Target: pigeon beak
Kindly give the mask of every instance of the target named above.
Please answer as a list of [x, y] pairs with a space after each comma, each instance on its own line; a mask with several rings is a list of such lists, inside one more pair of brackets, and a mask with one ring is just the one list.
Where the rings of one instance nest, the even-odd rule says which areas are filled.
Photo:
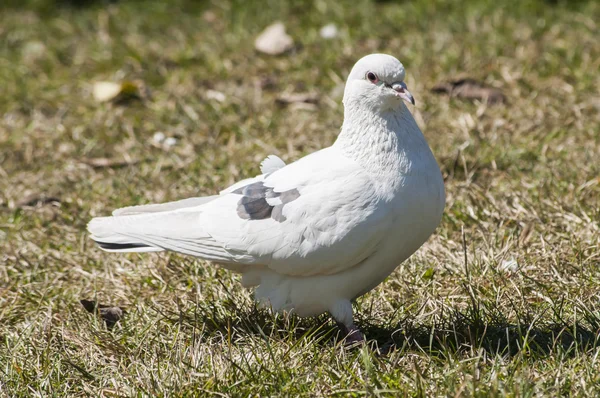
[[412, 95], [407, 89], [406, 84], [403, 82], [396, 82], [392, 84], [391, 88], [395, 91], [397, 96], [412, 104], [413, 105], [415, 105], [415, 101]]

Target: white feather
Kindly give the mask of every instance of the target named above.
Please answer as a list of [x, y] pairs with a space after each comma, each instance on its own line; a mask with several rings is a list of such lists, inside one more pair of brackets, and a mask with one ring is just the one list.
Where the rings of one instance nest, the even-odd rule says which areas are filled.
[[261, 174], [269, 174], [274, 172], [286, 166], [285, 162], [282, 159], [275, 155], [268, 155], [261, 163]]

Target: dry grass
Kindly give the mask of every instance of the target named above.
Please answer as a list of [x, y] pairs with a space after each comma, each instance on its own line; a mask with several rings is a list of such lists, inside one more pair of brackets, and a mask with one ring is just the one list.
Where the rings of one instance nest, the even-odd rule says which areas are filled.
[[[491, 1], [457, 6], [452, 1], [390, 3], [315, 1], [310, 6], [301, 1], [264, 3], [160, 1], [87, 4], [83, 7], [41, 0], [0, 9], [0, 302], [0, 396], [190, 396], [194, 395], [253, 396], [385, 395], [394, 396], [599, 396], [600, 256], [598, 227], [600, 195], [600, 48], [597, 37], [600, 8], [595, 2], [555, 3], [529, 0], [497, 8]], [[347, 352], [338, 342], [335, 328], [326, 316], [315, 319], [280, 318], [257, 310], [235, 275], [181, 255], [111, 255], [98, 251], [85, 236], [85, 225], [92, 216], [108, 214], [114, 207], [214, 193], [234, 180], [258, 173], [258, 161], [273, 152], [289, 162], [333, 142], [343, 117], [338, 86], [358, 57], [376, 50], [396, 55], [408, 68], [407, 82], [418, 103], [414, 111], [443, 169], [448, 197], [445, 215], [437, 234], [382, 285], [358, 301], [359, 322], [372, 342], [370, 347]], [[496, 107], [431, 94], [434, 83], [463, 73], [503, 90], [509, 101]], [[94, 81], [122, 79], [143, 81], [151, 96], [142, 101], [98, 105], [90, 94]], [[260, 29], [277, 19], [283, 20], [299, 46], [290, 54], [274, 58], [255, 54], [251, 44]], [[82, 297], [127, 307], [126, 317], [112, 331], [80, 306]], [[300, 110], [276, 104], [280, 92], [312, 92], [320, 95], [317, 107]], [[138, 162], [129, 166], [92, 168], [83, 160], [98, 157]], [[340, 37], [329, 42], [319, 38], [318, 29], [331, 21], [341, 28]], [[159, 131], [178, 140], [172, 148], [153, 144], [152, 136]], [[208, 98], [208, 88], [226, 94], [223, 102]]]

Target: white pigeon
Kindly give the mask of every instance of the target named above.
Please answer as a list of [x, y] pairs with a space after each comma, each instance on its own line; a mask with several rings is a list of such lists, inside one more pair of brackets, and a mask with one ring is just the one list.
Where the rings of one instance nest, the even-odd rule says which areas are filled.
[[130, 207], [114, 211], [113, 216], [93, 218], [88, 226], [91, 237], [103, 250], [115, 252], [145, 252], [169, 250], [211, 261], [242, 275], [242, 286], [255, 288], [255, 296], [260, 305], [284, 312], [292, 311], [301, 316], [313, 316], [328, 311], [347, 334], [347, 342], [363, 341], [364, 337], [354, 323], [351, 301], [373, 289], [426, 241], [440, 223], [445, 203], [444, 185], [439, 167], [422, 133], [403, 100], [414, 105], [414, 100], [404, 83], [405, 69], [397, 59], [389, 55], [373, 54], [360, 59], [353, 68], [347, 80], [343, 100], [345, 111], [341, 132], [333, 145], [287, 165], [274, 155], [262, 162], [262, 175], [236, 183], [218, 195], [186, 199], [174, 202]]

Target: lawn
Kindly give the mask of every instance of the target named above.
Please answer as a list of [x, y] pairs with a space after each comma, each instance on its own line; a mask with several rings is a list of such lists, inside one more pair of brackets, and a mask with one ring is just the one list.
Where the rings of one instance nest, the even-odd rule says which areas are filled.
[[[405, 2], [337, 1], [95, 1], [7, 0], [0, 8], [0, 396], [463, 396], [600, 396], [600, 45], [598, 40], [600, 4], [593, 1], [456, 2], [447, 0]], [[236, 180], [258, 174], [260, 160], [273, 153], [290, 162], [333, 143], [342, 121], [341, 89], [354, 61], [371, 52], [385, 52], [400, 58], [407, 70], [406, 82], [417, 102], [411, 110], [426, 136], [444, 174], [448, 201], [442, 223], [430, 240], [376, 289], [356, 301], [354, 310], [370, 343], [358, 349], [345, 349], [334, 323], [326, 316], [310, 319], [273, 315], [257, 308], [236, 275], [202, 261], [175, 254], [109, 254], [100, 251], [86, 236], [86, 222], [117, 207], [213, 194]], [[503, 91], [507, 101], [495, 105], [433, 93], [435, 84], [466, 76]], [[296, 44], [288, 53], [274, 56], [256, 52], [253, 41], [264, 28], [279, 19]], [[132, 82], [140, 97], [99, 103], [93, 96], [95, 82]], [[122, 319], [111, 329], [79, 303], [82, 298], [126, 309]], [[282, 103], [281, 98], [293, 94], [310, 94], [313, 103]], [[331, 22], [339, 28], [336, 38], [322, 39], [319, 30]]]

